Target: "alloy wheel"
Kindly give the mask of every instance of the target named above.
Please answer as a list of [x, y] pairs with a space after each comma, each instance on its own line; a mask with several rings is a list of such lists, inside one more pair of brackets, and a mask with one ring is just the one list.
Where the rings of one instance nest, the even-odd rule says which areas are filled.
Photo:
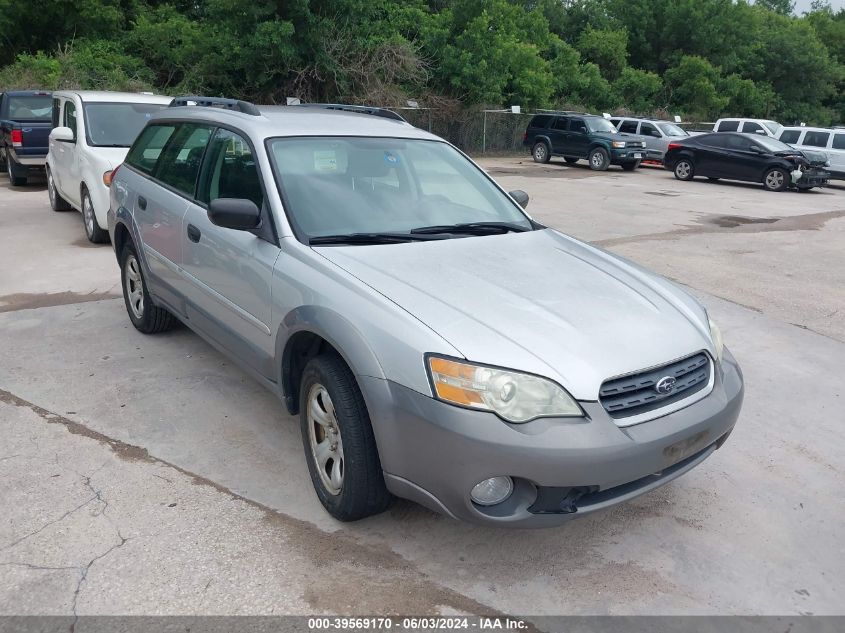
[[143, 284], [139, 264], [134, 255], [129, 255], [125, 261], [124, 281], [126, 292], [133, 315], [139, 320], [143, 319], [144, 311], [144, 301]]
[[546, 154], [546, 149], [545, 145], [539, 144], [535, 147], [534, 156], [536, 161], [541, 162], [545, 160]]
[[591, 162], [592, 166], [598, 169], [602, 167], [604, 163], [603, 155], [599, 152], [594, 152], [591, 158]]
[[773, 170], [767, 174], [765, 183], [768, 188], [774, 190], [782, 188], [785, 180], [784, 175], [781, 171], [777, 170]]
[[691, 172], [691, 168], [690, 164], [686, 161], [682, 161], [677, 164], [675, 171], [679, 178], [684, 179], [689, 178]]
[[307, 417], [309, 442], [311, 450], [321, 481], [327, 492], [333, 495], [338, 495], [342, 491], [344, 472], [344, 456], [342, 439], [339, 429], [335, 409], [327, 389], [319, 383], [315, 383], [310, 389], [307, 400]]
[[95, 230], [95, 218], [92, 204], [89, 195], [86, 193], [83, 197], [83, 218], [85, 225], [86, 232], [89, 238], [93, 237]]

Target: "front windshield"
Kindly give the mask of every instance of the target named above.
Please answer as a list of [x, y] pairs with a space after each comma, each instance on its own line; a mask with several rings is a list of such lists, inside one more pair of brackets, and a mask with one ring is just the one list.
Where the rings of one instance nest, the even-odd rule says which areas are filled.
[[793, 147], [779, 140], [761, 135], [754, 135], [754, 141], [769, 151], [774, 152], [793, 151]]
[[683, 129], [676, 125], [672, 123], [662, 122], [657, 124], [665, 135], [669, 137], [683, 137], [688, 136], [688, 133]]
[[589, 126], [592, 132], [607, 132], [616, 133], [617, 131], [616, 127], [609, 120], [602, 118], [595, 118], [589, 119]]
[[405, 233], [424, 227], [484, 222], [509, 223], [526, 230], [531, 229], [531, 223], [521, 210], [475, 166], [451, 146], [443, 142], [412, 139], [339, 137], [271, 138], [268, 145], [291, 222], [308, 237], [365, 233]]
[[130, 147], [149, 118], [165, 105], [160, 104], [140, 103], [85, 103], [84, 108], [86, 127], [86, 135], [88, 144], [92, 146], [115, 147]]
[[777, 134], [782, 127], [779, 123], [772, 121], [762, 121], [763, 125], [773, 134]]

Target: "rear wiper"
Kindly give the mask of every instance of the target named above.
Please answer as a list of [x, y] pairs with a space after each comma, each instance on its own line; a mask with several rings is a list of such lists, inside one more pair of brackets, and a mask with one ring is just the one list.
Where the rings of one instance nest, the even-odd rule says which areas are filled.
[[426, 241], [437, 238], [420, 235], [414, 235], [407, 233], [353, 233], [351, 234], [344, 234], [316, 236], [309, 239], [309, 245], [354, 244], [390, 244], [414, 241]]
[[504, 222], [473, 222], [471, 223], [462, 223], [450, 225], [438, 225], [416, 228], [411, 230], [410, 233], [417, 234], [456, 233], [460, 234], [479, 235], [501, 234], [509, 232], [524, 232], [532, 229], [516, 224]]

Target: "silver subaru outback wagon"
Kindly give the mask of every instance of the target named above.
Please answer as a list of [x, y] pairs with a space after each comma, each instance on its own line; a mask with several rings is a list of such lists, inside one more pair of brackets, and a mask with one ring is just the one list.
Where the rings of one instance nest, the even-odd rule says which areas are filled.
[[181, 320], [280, 397], [289, 413], [299, 415], [304, 449], [314, 488], [325, 509], [339, 520], [354, 520], [383, 511], [395, 494], [452, 517], [489, 524], [528, 527], [548, 526], [634, 498], [692, 469], [723, 444], [735, 425], [744, 395], [741, 371], [704, 308], [682, 288], [629, 262], [535, 222], [523, 209], [529, 197], [521, 191], [507, 193], [457, 148], [382, 109], [346, 107], [257, 107], [241, 101], [181, 99], [151, 118], [112, 179], [109, 229], [120, 266], [127, 314], [138, 331], [155, 334]]

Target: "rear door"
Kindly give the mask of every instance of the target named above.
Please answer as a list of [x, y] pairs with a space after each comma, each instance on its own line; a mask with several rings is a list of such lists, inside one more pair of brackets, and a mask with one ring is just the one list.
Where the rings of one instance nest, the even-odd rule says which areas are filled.
[[834, 132], [828, 152], [830, 163], [829, 170], [834, 173], [839, 178], [845, 178], [845, 130]]
[[[267, 378], [272, 379], [275, 374], [273, 360], [275, 352], [271, 328], [271, 285], [274, 264], [280, 252], [274, 233], [261, 175], [253, 148], [244, 135], [219, 127], [212, 138], [204, 161], [196, 198], [188, 207], [181, 233], [184, 272], [189, 282], [187, 297], [188, 318], [199, 328], [238, 356], [242, 361]], [[228, 229], [214, 225], [207, 215], [208, 203], [218, 198], [250, 199], [263, 211], [262, 230], [249, 231]]]
[[133, 205], [133, 215], [143, 243], [144, 255], [152, 277], [153, 291], [183, 315], [185, 311], [181, 301], [188, 286], [180, 270], [182, 263], [182, 221], [188, 206], [188, 201], [193, 198], [202, 157], [213, 130], [212, 126], [194, 123], [162, 122], [147, 126], [142, 132], [126, 159], [126, 164], [147, 177], [137, 179], [137, 184], [132, 189], [135, 198], [126, 201], [128, 205]]
[[696, 149], [694, 150], [696, 175], [714, 177], [729, 177], [727, 165], [729, 161], [727, 147], [728, 139], [732, 134], [713, 133], [713, 134], [701, 135], [695, 138]]
[[648, 155], [654, 152], [662, 156], [668, 150], [668, 140], [654, 124], [647, 122], [641, 122], [638, 133], [644, 137], [647, 149], [652, 151], [646, 154]]

